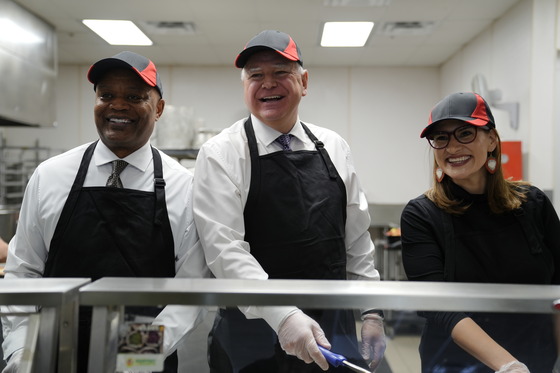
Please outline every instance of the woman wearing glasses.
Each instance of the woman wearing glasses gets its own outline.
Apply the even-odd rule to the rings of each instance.
[[[433,186],[421,196],[409,202],[402,213],[401,227],[404,267],[409,280],[483,283],[560,284],[560,222],[551,202],[542,191],[526,182],[504,179],[501,162],[500,140],[490,108],[481,95],[465,92],[448,95],[432,109],[427,127],[421,133],[428,141],[434,152]],[[530,372],[552,372],[557,356],[555,325],[552,315],[508,313],[420,312],[426,321],[419,348],[423,373],[480,372],[521,373]]]

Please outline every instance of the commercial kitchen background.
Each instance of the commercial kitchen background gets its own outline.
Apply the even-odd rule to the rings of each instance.
[[[510,126],[510,114],[495,107],[494,112],[502,140],[522,141],[523,176],[552,195],[556,208],[560,210],[560,146],[560,115],[558,111],[560,66],[557,52],[560,40],[558,36],[559,6],[557,0],[520,0],[439,67],[317,67],[306,65],[310,73],[309,90],[301,105],[300,119],[330,128],[340,133],[351,145],[357,170],[369,201],[373,205],[402,205],[429,187],[431,153],[426,142],[419,138],[420,131],[426,123],[429,111],[433,104],[450,92],[472,90],[472,80],[478,74],[485,76],[489,90],[499,89],[502,93],[501,102],[519,103],[519,121],[516,130]],[[216,130],[223,129],[247,114],[243,100],[239,70],[230,65],[214,67],[158,64],[165,89],[165,99],[168,105],[194,108],[194,117],[203,119],[205,127]],[[32,146],[39,140],[40,145],[57,149],[68,149],[97,138],[92,112],[94,97],[92,86],[85,78],[89,65],[59,64],[56,93],[57,126],[50,128],[0,127],[0,133],[12,146]],[[2,95],[9,94],[11,88],[3,86]],[[111,47],[115,53],[127,47]],[[246,40],[238,40],[239,50]],[[157,63],[158,55],[150,56]]]
[[[499,90],[503,94],[499,103],[512,103],[519,108],[517,125],[509,125],[514,118],[506,111],[494,106],[493,110],[502,140],[522,142],[523,177],[552,195],[556,207],[560,212],[560,145],[560,89],[559,29],[560,19],[560,0],[511,0],[511,7],[440,65],[427,67],[411,66],[355,66],[351,64],[332,66],[315,66],[306,62],[310,75],[308,95],[304,97],[300,109],[300,119],[330,128],[340,133],[351,145],[357,170],[371,207],[373,225],[384,227],[398,225],[399,208],[428,188],[431,181],[431,151],[425,140],[419,138],[420,131],[425,125],[430,107],[450,92],[472,90],[475,77],[484,76],[489,90]],[[144,53],[157,63],[163,82],[168,109],[159,125],[171,119],[171,106],[192,109],[192,123],[213,130],[221,130],[247,114],[243,100],[240,71],[233,66],[234,56],[246,40],[237,40],[231,50],[230,62],[215,66],[160,63],[157,54]],[[97,139],[93,116],[94,91],[85,76],[89,66],[94,60],[112,55],[128,47],[110,47],[108,54],[98,56],[87,63],[59,63],[56,84],[56,127],[0,127],[0,137],[8,146],[34,148],[37,144],[58,152]],[[392,338],[385,357],[393,370],[401,373],[418,371],[418,332],[396,338],[396,317],[388,317],[388,332]],[[179,352],[189,354],[189,367],[198,366],[201,373],[206,368],[204,342],[213,318],[209,316],[203,327],[198,329],[192,343]],[[388,253],[377,264],[382,270],[383,279],[400,279],[404,276]],[[4,84],[0,86],[0,100],[13,92],[13,88]],[[464,2],[472,4],[471,0],[441,0],[440,4]],[[299,28],[282,30],[292,34],[297,41]],[[24,0],[29,4],[39,4],[46,0]],[[303,59],[314,52],[303,49]],[[411,48],[417,48],[414,38],[410,38]],[[143,54],[144,49],[136,47],[130,49]],[[476,4],[491,4],[493,0],[485,0]],[[418,321],[410,316],[410,325]],[[158,1],[156,7],[166,5]],[[166,139],[156,138],[156,143]]]

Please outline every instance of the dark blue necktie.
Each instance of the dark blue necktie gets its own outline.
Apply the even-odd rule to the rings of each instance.
[[[287,151],[291,151],[290,145],[291,137],[294,135],[288,134],[282,134],[274,141],[278,142],[282,147],[282,150]]]

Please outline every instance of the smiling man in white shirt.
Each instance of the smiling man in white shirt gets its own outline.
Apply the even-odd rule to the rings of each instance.
[[[268,279],[321,279],[378,281],[380,276],[374,266],[374,247],[368,232],[370,221],[367,201],[359,185],[348,144],[333,131],[300,121],[298,111],[301,99],[307,94],[308,72],[304,69],[300,51],[293,39],[283,32],[267,30],[252,38],[234,62],[241,69],[245,101],[252,115],[237,122],[204,144],[200,149],[195,168],[194,204],[195,218],[209,267],[217,278]],[[265,371],[270,373],[284,371],[311,372],[330,369],[317,344],[345,355],[350,360],[373,371],[381,360],[385,347],[382,313],[373,309],[363,311],[362,348],[356,342],[355,321],[352,311],[301,310],[296,307],[248,307],[219,309],[210,337],[209,352],[211,373]]]
[[[130,52],[122,52],[114,56],[98,61],[91,66],[87,76],[95,91],[94,117],[100,140],[85,144],[49,159],[38,166],[28,183],[22,205],[16,234],[10,242],[5,274],[5,278],[74,277],[88,277],[94,280],[103,277],[204,277],[209,275],[194,223],[192,208],[193,175],[176,161],[151,146],[149,140],[157,121],[163,112],[165,104],[161,82],[155,64],[146,57]],[[26,326],[25,318],[11,316],[2,319],[5,340],[3,344],[4,356],[10,358],[5,372],[17,372],[24,345]],[[202,307],[169,307],[179,312],[181,324],[166,329],[164,346],[166,354],[174,350],[178,341],[191,329],[199,323],[204,313]],[[78,372],[86,372],[91,322],[91,309],[81,309],[80,316],[78,351]],[[168,359],[165,372],[177,372],[177,362],[175,354]],[[114,174],[113,161],[121,162],[120,174]],[[11,306],[10,311],[19,310]]]

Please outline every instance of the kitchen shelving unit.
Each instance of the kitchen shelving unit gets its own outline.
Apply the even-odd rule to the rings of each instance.
[[[38,140],[33,147],[25,147],[11,146],[7,145],[4,138],[0,138],[0,205],[19,206],[22,200],[26,185],[31,175],[39,163],[56,153],[51,148],[39,146]]]

